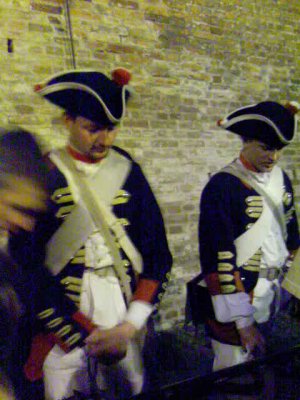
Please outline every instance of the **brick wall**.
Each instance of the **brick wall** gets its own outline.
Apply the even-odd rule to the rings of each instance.
[[[197,228],[199,195],[210,174],[231,160],[238,152],[240,144],[238,139],[216,127],[216,121],[236,107],[268,99],[278,100],[289,99],[300,100],[300,63],[298,54],[300,49],[300,4],[298,0],[252,0],[69,0],[76,68],[97,68],[107,73],[116,66],[125,66],[133,72],[132,84],[136,93],[118,139],[118,144],[129,150],[142,165],[160,202],[165,219],[170,246],[175,259],[171,281],[160,311],[160,327],[165,328],[183,319],[185,283],[199,268],[197,249]],[[45,150],[65,142],[65,133],[60,123],[60,112],[33,93],[32,87],[49,75],[65,69],[72,69],[74,64],[65,0],[1,0],[0,5],[0,68],[1,72],[0,111],[1,124],[19,124],[35,132]],[[285,151],[281,162],[293,180],[297,196],[298,210],[300,197],[300,135]]]

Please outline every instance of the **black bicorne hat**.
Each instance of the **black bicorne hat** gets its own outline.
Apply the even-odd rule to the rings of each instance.
[[[276,102],[270,101],[266,101],[256,104],[240,108],[231,113],[225,118],[219,121],[218,120],[218,125],[227,130],[243,137],[246,139],[252,139],[257,140],[275,148],[281,148],[289,144],[293,138],[297,128],[297,121],[295,115],[300,108],[300,106],[295,102],[288,103],[284,106]]]
[[[112,72],[112,80],[99,71],[83,71],[77,70],[60,73],[50,78],[43,84],[39,84],[35,86],[35,91],[51,102],[72,114],[84,117],[94,122],[104,125],[114,125],[120,122],[125,113],[126,103],[130,95],[129,89],[127,85],[131,77],[130,73],[121,67]]]

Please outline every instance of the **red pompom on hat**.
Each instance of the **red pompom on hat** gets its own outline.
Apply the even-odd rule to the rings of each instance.
[[[36,84],[34,87],[34,92],[38,92],[42,89],[43,89],[44,86],[41,84]]]
[[[289,110],[292,115],[296,115],[299,112],[300,108],[300,104],[294,101],[289,101],[291,102],[286,102],[284,105],[284,107],[288,110]]]
[[[113,70],[111,74],[112,78],[113,81],[120,86],[124,86],[128,84],[131,79],[131,75],[129,71],[123,68],[118,68],[114,70]]]
[[[102,73],[96,70],[74,70],[58,73],[49,78],[46,82],[35,86],[35,91],[52,103],[69,112],[83,117],[100,124],[105,125],[118,124],[125,115],[126,105],[131,93],[127,85],[132,75],[126,70],[122,68],[117,68],[112,73],[112,77],[109,77]]]

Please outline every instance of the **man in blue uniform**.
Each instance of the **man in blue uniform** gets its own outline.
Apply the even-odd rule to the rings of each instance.
[[[165,287],[172,260],[168,246],[162,216],[154,195],[140,167],[125,151],[113,146],[119,124],[124,114],[130,91],[128,84],[131,75],[126,70],[118,69],[113,72],[112,79],[97,71],[73,71],[56,75],[43,84],[36,86],[36,91],[48,100],[64,109],[64,122],[70,134],[67,146],[50,152],[48,156],[48,187],[51,198],[48,213],[40,218],[32,235],[24,234],[10,241],[11,255],[26,268],[34,271],[36,283],[40,281],[36,270],[45,263],[49,272],[49,279],[38,284],[37,294],[39,301],[35,304],[38,323],[31,353],[25,369],[27,375],[32,381],[42,376],[39,368],[42,364],[46,400],[58,400],[72,396],[75,390],[89,394],[88,362],[96,371],[97,384],[113,398],[126,398],[142,390],[144,373],[141,355],[144,329],[151,314]]]
[[[286,173],[276,165],[283,148],[290,143],[296,130],[295,114],[299,108],[295,102],[284,106],[275,102],[267,101],[236,110],[218,123],[221,127],[240,136],[243,143],[239,158],[213,176],[205,187],[201,197],[199,228],[199,246],[201,266],[205,279],[200,283],[207,286],[212,299],[213,311],[207,317],[206,321],[214,352],[214,371],[252,359],[254,354],[263,353],[265,349],[265,340],[257,325],[268,321],[278,309],[280,302],[280,277],[299,247],[299,234],[294,205],[292,185]]]

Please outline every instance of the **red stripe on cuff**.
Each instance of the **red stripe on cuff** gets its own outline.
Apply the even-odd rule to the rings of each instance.
[[[72,319],[79,324],[84,329],[89,333],[91,333],[96,327],[96,325],[80,311],[77,311],[72,315]]]
[[[138,282],[136,291],[134,292],[132,301],[133,300],[138,300],[147,302],[151,303],[153,300],[159,286],[159,281],[152,280],[146,279],[140,279]]]
[[[220,284],[219,277],[218,273],[212,273],[205,276],[205,281],[207,285],[210,295],[213,295],[211,296],[222,294],[221,286]]]
[[[43,365],[46,358],[48,354],[51,350],[55,344],[55,339],[53,335],[40,333],[33,337],[31,344],[30,354],[23,368],[25,375],[29,381],[34,382],[42,378],[43,376]]]

